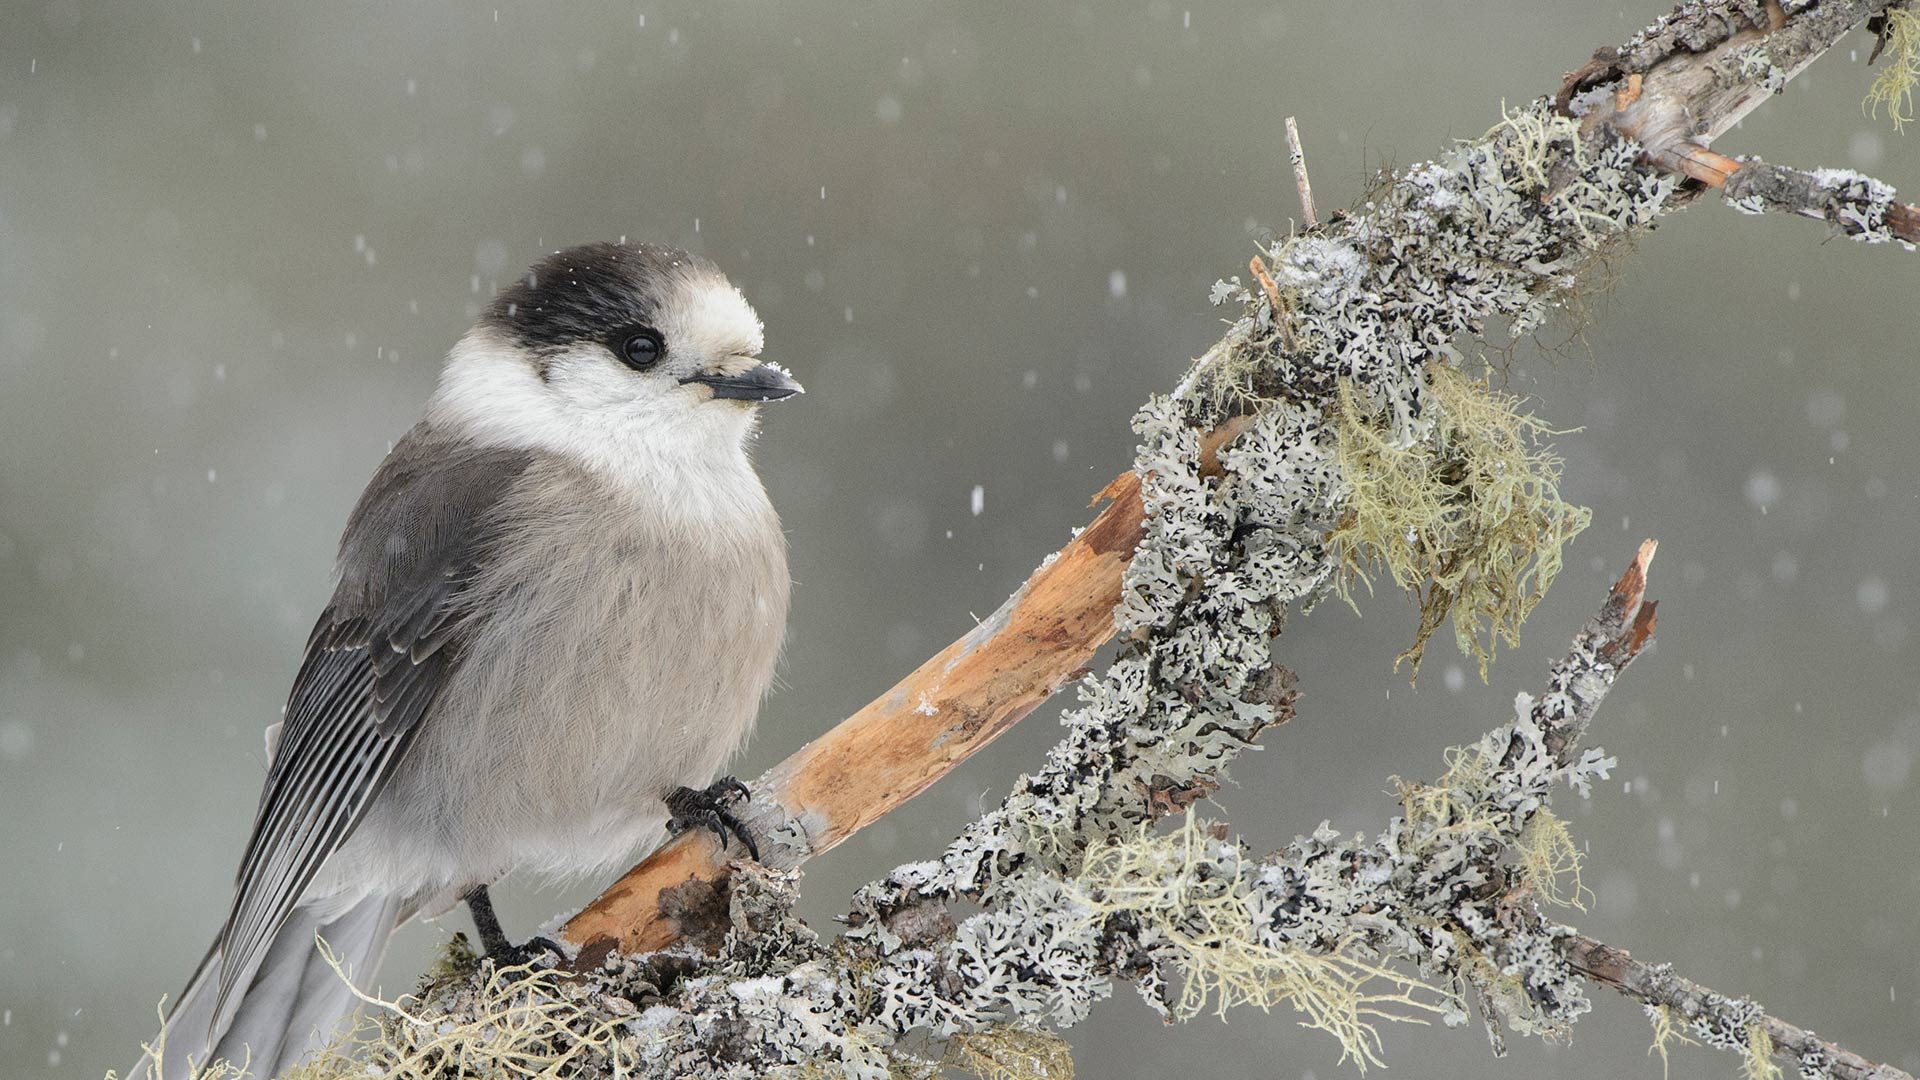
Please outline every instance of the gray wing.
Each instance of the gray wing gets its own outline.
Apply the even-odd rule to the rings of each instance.
[[[341,544],[336,591],[312,633],[289,702],[238,879],[236,895],[220,939],[221,979],[217,1017],[252,971],[326,858],[346,841],[418,732],[420,720],[455,668],[474,619],[461,611],[457,597],[487,556],[498,504],[531,461],[527,452],[476,448],[436,438],[417,427],[388,456],[351,515]]]

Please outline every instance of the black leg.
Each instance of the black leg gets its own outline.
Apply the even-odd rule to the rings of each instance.
[[[756,862],[761,858],[758,845],[743,821],[732,812],[732,806],[750,800],[750,792],[746,785],[733,776],[720,779],[700,792],[683,786],[669,794],[664,800],[670,815],[668,826],[670,833],[677,835],[693,827],[706,828],[715,834],[724,848],[732,837],[738,839]]]
[[[486,955],[500,967],[521,965],[543,952],[566,955],[557,944],[543,937],[532,938],[525,945],[515,946],[508,940],[493,908],[487,886],[481,885],[468,892],[465,897]]]

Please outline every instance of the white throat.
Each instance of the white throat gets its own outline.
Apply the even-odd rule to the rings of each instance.
[[[636,392],[629,375],[599,356],[569,365],[568,386],[563,390],[545,381],[523,352],[494,332],[476,327],[452,348],[425,414],[430,425],[484,445],[547,452],[589,469],[625,492],[701,519],[736,510],[742,497],[764,504],[765,497],[745,450],[757,427],[757,410],[734,403],[709,400],[696,391],[675,388],[664,393]]]

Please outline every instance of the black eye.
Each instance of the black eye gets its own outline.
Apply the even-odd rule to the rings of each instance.
[[[627,333],[621,341],[617,351],[627,365],[637,370],[648,370],[664,356],[664,340],[658,332],[650,328],[641,328]]]

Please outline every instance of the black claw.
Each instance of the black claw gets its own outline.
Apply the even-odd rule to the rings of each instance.
[[[693,827],[705,828],[714,833],[724,848],[731,838],[739,840],[756,863],[761,858],[757,844],[742,820],[730,810],[733,805],[748,801],[751,796],[750,789],[737,778],[729,776],[716,781],[702,791],[680,786],[664,799],[670,815],[668,825],[671,834],[678,835]]]
[[[504,967],[525,967],[550,952],[559,961],[566,959],[566,950],[552,938],[530,938],[521,944],[504,947],[498,951],[488,950],[488,959],[492,959],[495,970]]]
[[[487,886],[477,886],[464,897],[470,910],[486,956],[494,961],[496,968],[522,966],[549,952],[563,960],[566,954],[558,944],[545,937],[535,937],[518,946],[512,944],[506,936],[494,911]]]

